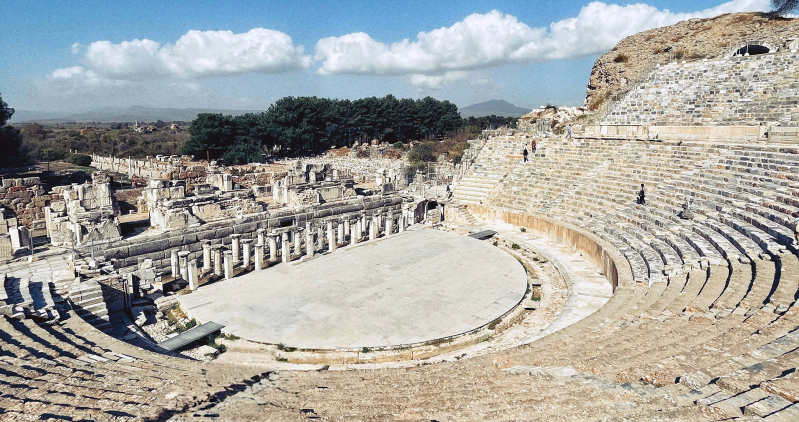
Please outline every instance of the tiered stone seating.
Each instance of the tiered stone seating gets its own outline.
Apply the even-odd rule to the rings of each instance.
[[[799,304],[799,263],[789,214],[799,209],[799,152],[796,148],[742,144],[700,143],[576,140],[572,145],[556,140],[542,141],[528,163],[521,163],[521,153],[529,138],[490,139],[454,190],[454,215],[472,225],[477,221],[468,209],[473,206],[533,216],[580,232],[607,251],[621,275],[613,297],[599,310],[579,322],[522,347],[443,364],[365,371],[278,372],[241,397],[234,395],[208,410],[207,415],[230,419],[275,419],[322,418],[352,420],[656,420],[703,421],[740,417],[770,421],[796,420],[799,411]],[[159,418],[192,409],[200,419],[206,411],[192,407],[256,373],[251,369],[233,369],[217,364],[205,366],[178,358],[151,353],[113,339],[74,317],[53,326],[40,326],[31,321],[0,318],[0,407],[6,417],[63,415],[96,420]],[[679,215],[686,197],[693,198],[694,220],[683,220]],[[646,206],[634,203],[641,182],[649,188]],[[22,293],[8,296],[13,303],[25,303]]]
[[[214,364],[212,368],[189,360],[152,353],[113,339],[77,318],[72,318],[59,325],[39,326],[31,320],[16,320],[0,316],[0,420],[42,420],[52,417],[70,417],[74,420],[160,420],[169,415],[208,400],[215,395],[225,394],[226,389],[254,381],[254,371],[245,369]]]

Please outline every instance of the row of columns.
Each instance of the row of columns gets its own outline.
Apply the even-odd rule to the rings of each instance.
[[[209,240],[202,240],[202,265],[200,270],[196,259],[189,259],[190,252],[175,249],[170,252],[172,277],[187,280],[191,290],[195,290],[198,286],[200,272],[212,271],[213,275],[220,277],[224,275],[226,279],[232,278],[234,267],[239,264],[246,268],[254,261],[254,271],[262,271],[266,258],[264,249],[268,246],[270,262],[277,260],[278,238],[280,238],[281,262],[291,261],[291,239],[294,243],[293,250],[295,254],[302,254],[302,230],[288,230],[278,233],[267,234],[265,229],[257,229],[255,239],[243,239],[241,234],[232,234],[230,250],[224,250],[223,245],[212,245]],[[326,245],[329,252],[335,252],[338,245],[343,245],[348,235],[352,245],[361,242],[368,231],[368,240],[375,240],[381,233],[381,216],[376,214],[369,217],[362,215],[354,219],[345,218],[334,226],[334,218],[317,227],[317,238],[315,244],[313,225],[307,221],[304,229],[305,257],[312,258],[317,250],[324,250]],[[405,232],[406,226],[413,223],[408,209],[403,208],[402,213],[397,220],[397,232]],[[395,220],[391,212],[383,220],[384,225],[382,233],[387,236],[393,234]]]

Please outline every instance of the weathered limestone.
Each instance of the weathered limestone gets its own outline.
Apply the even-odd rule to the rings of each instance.
[[[232,234],[231,237],[231,241],[232,261],[234,265],[238,264],[240,262],[241,244],[240,246],[241,238],[241,234]]]
[[[183,280],[188,280],[188,257],[191,252],[185,251],[179,251],[178,254],[178,262],[180,271],[180,275]]]
[[[252,191],[248,189],[229,190],[226,183],[221,184],[225,189],[216,190],[209,184],[193,184],[194,191],[192,195],[186,195],[186,188],[183,184],[175,185],[165,180],[153,179],[144,192],[150,217],[151,226],[166,229],[174,229],[195,226],[211,221],[236,217],[240,215],[256,213],[263,211],[263,207],[256,203]],[[215,174],[208,177],[219,175]]]
[[[398,219],[398,232],[401,233],[405,231],[405,227],[407,216],[407,211],[403,206],[402,212]]]
[[[258,242],[255,246],[255,271],[260,271],[263,269],[264,259],[264,246],[263,242]]]
[[[211,269],[211,242],[208,240],[202,240],[203,258],[203,263],[202,268],[203,272],[207,271]]]
[[[171,274],[173,278],[178,278],[180,273],[178,257],[178,254],[179,250],[177,249],[172,249],[170,252]]]
[[[386,215],[385,224],[385,236],[389,236],[392,234],[393,228],[393,217],[391,213],[390,213]]]
[[[346,241],[346,237],[349,236],[351,240],[352,237],[350,220],[349,218],[345,218],[343,228],[344,226],[344,237],[342,238],[342,242]]]
[[[232,257],[233,253],[229,250],[224,252],[224,271],[225,279],[231,279],[233,276],[233,262]]]
[[[242,267],[246,268],[250,265],[251,261],[251,240],[247,239],[241,241],[241,243],[243,252]]]
[[[352,227],[353,228],[354,232],[351,236],[351,241],[353,244],[357,244],[361,241],[362,237],[360,220],[359,218]]]
[[[276,235],[271,234],[268,236],[269,250],[269,254],[270,252],[269,259],[274,262],[277,258],[277,246]]]
[[[219,278],[222,274],[222,247],[218,245],[213,247],[212,252],[213,250],[213,255],[214,267],[213,274]]]
[[[93,181],[89,184],[56,187],[53,191],[55,196],[59,195],[64,199],[52,202],[47,213],[49,219],[45,222],[52,245],[63,246],[74,244],[78,246],[89,244],[105,243],[122,239],[117,216],[119,211],[110,191],[110,178],[99,172],[92,175]]]
[[[292,232],[292,234],[294,242],[294,254],[298,256],[302,254],[302,238],[301,229]]]
[[[306,225],[305,235],[306,237],[305,241],[306,251],[306,257],[311,259],[314,255],[314,247],[312,227],[310,222],[307,222]]]
[[[197,265],[197,259],[193,259],[188,261],[188,277],[189,289],[193,291],[199,287],[199,277]]]
[[[344,237],[345,237],[344,230],[344,226],[340,220],[338,223],[337,221],[337,243],[340,245],[344,245],[345,240]]]
[[[327,226],[328,248],[329,253],[330,252],[335,252],[336,248],[336,241],[334,235],[333,221],[328,219]]]
[[[378,235],[378,228],[379,222],[378,217],[377,215],[373,215],[369,227],[369,240],[372,241],[376,239]]]
[[[285,263],[289,262],[291,260],[288,236],[288,232],[283,232],[281,236],[281,252],[282,262]]]
[[[262,228],[260,228],[256,230],[257,236],[257,242],[263,245],[264,243],[265,245],[265,237],[264,233],[266,230]]]
[[[320,225],[317,230],[318,231],[317,236],[317,249],[319,250],[323,250],[325,245],[324,232],[324,228]]]

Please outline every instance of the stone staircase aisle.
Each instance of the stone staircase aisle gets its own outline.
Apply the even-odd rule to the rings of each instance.
[[[72,286],[69,292],[69,298],[77,315],[87,322],[104,332],[111,333],[111,328],[109,313],[103,298],[103,292],[100,284],[95,281],[87,281]]]

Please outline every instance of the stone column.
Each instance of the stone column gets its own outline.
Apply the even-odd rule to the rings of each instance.
[[[355,223],[352,227],[353,232],[351,235],[351,243],[353,244],[357,244],[361,241],[362,235],[361,230],[360,223],[357,219]]]
[[[264,245],[261,241],[255,245],[255,271],[260,271],[263,269],[264,253]]]
[[[178,259],[180,275],[183,280],[188,280],[188,257],[191,252],[185,251],[179,251],[178,254]]]
[[[214,267],[213,274],[218,277],[222,275],[222,253],[221,246],[216,245],[212,250],[213,254],[213,261]]]
[[[369,240],[371,241],[376,239],[378,234],[378,218],[375,214],[374,216],[372,216],[371,222],[369,228]]]
[[[327,227],[328,249],[330,253],[335,252],[336,248],[336,242],[334,234],[333,222],[334,221],[330,220],[327,223]]]
[[[174,278],[178,278],[180,272],[179,268],[178,255],[178,249],[174,249],[170,251],[171,255],[171,269],[172,277]]]
[[[247,240],[241,240],[243,252],[242,267],[246,268],[250,265],[251,259],[251,240],[247,239]]]
[[[400,233],[404,232],[405,228],[405,222],[407,215],[406,209],[402,207],[402,212],[398,219],[398,232]]]
[[[270,260],[273,261],[277,259],[277,248],[276,235],[270,235],[268,236],[269,246],[270,256]]]
[[[231,251],[224,251],[224,271],[225,279],[230,280],[233,276],[233,258],[232,260],[233,252]]]
[[[189,289],[193,291],[199,287],[199,278],[197,264],[197,260],[193,259],[188,261],[188,275]]]
[[[231,234],[232,245],[231,249],[232,255],[232,261],[233,265],[239,263],[240,259],[240,253],[241,247],[240,243],[241,239],[241,234]]]
[[[289,247],[288,234],[289,233],[286,232],[282,233],[281,241],[282,255],[282,262],[286,263],[290,261],[290,254]]]
[[[349,218],[345,218],[343,228],[344,226],[344,239],[345,241],[347,236],[350,236],[350,240],[352,238],[351,227]]]
[[[343,246],[345,241],[344,236],[345,236],[344,231],[344,226],[340,220],[337,224],[337,242],[338,244]]]
[[[206,271],[211,269],[211,244],[209,240],[202,240],[203,256],[203,262],[202,271]]]
[[[393,217],[392,213],[388,213],[386,216],[385,223],[385,236],[389,236],[392,234],[393,228]]]
[[[295,256],[299,256],[302,255],[302,235],[299,229],[291,233],[294,237],[294,252]]]
[[[258,228],[256,232],[258,237],[257,238],[257,242],[263,244],[261,245],[265,244],[265,239],[264,235],[265,229],[261,228]]]
[[[318,231],[317,236],[317,249],[322,250],[324,249],[324,241],[325,243],[324,234],[324,230],[321,224],[320,224],[317,230]]]
[[[306,222],[305,229],[305,240],[306,256],[309,258],[314,256],[313,228],[310,222]]]
[[[306,256],[309,259],[314,256],[314,247],[312,227],[311,227],[310,223],[307,223],[306,226],[305,236]]]
[[[410,206],[407,208],[408,218],[408,226],[412,226],[415,225],[415,213],[414,209]]]

